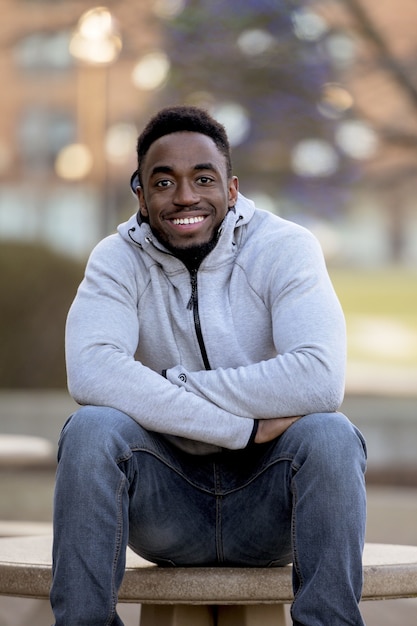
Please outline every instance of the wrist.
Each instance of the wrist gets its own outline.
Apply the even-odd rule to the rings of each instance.
[[[259,425],[259,421],[258,419],[254,419],[254,422],[251,434],[246,447],[248,447],[255,443],[255,439],[257,434]]]

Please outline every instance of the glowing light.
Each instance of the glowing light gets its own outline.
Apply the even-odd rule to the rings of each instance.
[[[334,173],[338,168],[339,159],[337,154],[333,147],[326,141],[318,139],[307,139],[298,143],[294,148],[291,155],[292,166],[294,170],[298,175],[308,177],[319,177],[328,176]]]
[[[266,31],[261,29],[251,29],[249,30],[245,30],[239,37],[237,41],[238,46],[243,53],[250,56],[258,55],[267,52],[275,43],[274,37]]]
[[[294,33],[299,39],[309,41],[318,41],[328,30],[328,25],[325,19],[309,9],[302,9],[293,13],[292,17]]]
[[[165,53],[160,51],[149,53],[140,59],[133,69],[132,78],[133,84],[138,88],[147,91],[151,91],[160,88],[165,82],[169,73],[171,65],[169,59]]]
[[[377,150],[378,142],[376,134],[371,127],[365,123],[358,120],[349,120],[340,124],[336,132],[336,142],[345,153],[352,158],[360,160],[369,158],[373,156]]]
[[[245,109],[237,103],[230,102],[214,106],[211,110],[212,115],[222,124],[225,126],[231,146],[236,146],[243,142],[249,134],[250,130],[250,119]]]
[[[341,33],[339,34],[333,34],[326,39],[326,46],[330,56],[335,64],[340,67],[344,67],[350,64],[354,60],[356,52],[356,45],[354,41],[350,36]]]
[[[172,19],[176,17],[184,10],[185,6],[185,0],[155,0],[152,4],[152,9],[155,14],[160,18],[165,19]]]
[[[64,179],[74,181],[81,180],[87,176],[92,169],[93,159],[90,151],[87,146],[80,144],[70,144],[62,149],[58,155],[55,164],[55,170],[58,176]]]
[[[128,162],[135,153],[137,134],[136,128],[133,124],[123,123],[119,123],[110,127],[107,133],[105,142],[106,156],[111,163],[118,164],[122,164]]]
[[[329,83],[324,86],[321,100],[318,106],[319,111],[326,117],[333,119],[336,119],[353,106],[353,97],[347,90],[337,83]]]
[[[74,32],[70,42],[70,53],[79,60],[94,64],[108,64],[113,62],[118,56],[122,47],[122,42],[116,24],[112,15],[108,9],[104,7],[97,7],[88,11],[81,16],[76,31]]]

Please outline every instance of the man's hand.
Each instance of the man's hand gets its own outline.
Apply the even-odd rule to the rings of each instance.
[[[255,437],[254,442],[259,444],[269,442],[283,434],[293,423],[299,420],[303,416],[296,416],[292,417],[287,417],[267,419],[260,419],[258,425],[258,429]]]

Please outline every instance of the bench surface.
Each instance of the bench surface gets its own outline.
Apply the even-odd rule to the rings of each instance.
[[[289,603],[293,600],[291,566],[276,568],[161,568],[149,563],[128,549],[126,571],[118,601],[145,604],[268,604]],[[51,536],[0,538],[0,595],[40,598],[48,598],[51,580]],[[417,597],[417,546],[366,544],[363,558],[364,570],[363,600],[412,597]]]
[[[0,468],[8,468],[33,467],[46,465],[48,466],[56,462],[56,457],[55,446],[48,440],[44,438],[33,436],[6,434],[0,434]]]

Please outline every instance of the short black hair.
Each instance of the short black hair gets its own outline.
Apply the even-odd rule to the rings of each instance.
[[[151,145],[158,139],[166,135],[177,132],[186,131],[200,133],[206,135],[212,139],[221,153],[225,156],[226,161],[227,175],[230,179],[232,175],[232,167],[230,146],[225,128],[206,111],[194,106],[186,106],[178,105],[164,108],[157,113],[148,123],[140,135],[137,142],[137,149],[138,167],[137,174],[140,182],[141,178],[141,167],[145,157]]]

